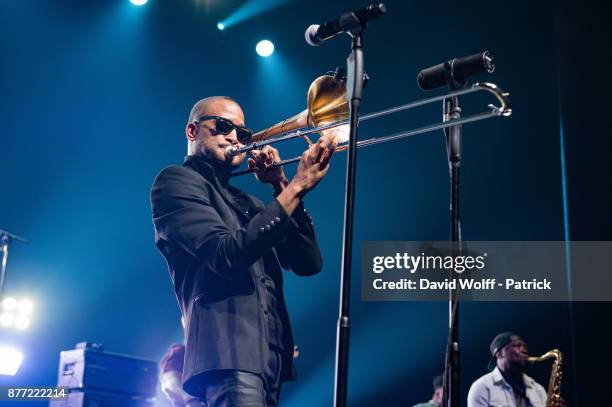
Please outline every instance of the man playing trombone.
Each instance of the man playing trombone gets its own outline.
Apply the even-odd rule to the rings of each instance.
[[[255,198],[230,185],[228,181],[232,171],[244,161],[245,154],[227,158],[225,152],[228,147],[243,146],[252,133],[244,127],[244,115],[239,105],[229,97],[211,97],[199,101],[192,108],[186,128],[188,154],[183,165],[167,167],[159,173],[152,186],[151,199],[156,245],[166,260],[186,326],[185,335],[186,344],[183,384],[186,391],[198,397],[210,407],[227,406],[277,406],[281,382],[296,379],[292,360],[294,345],[283,290],[282,267],[305,277],[318,273],[322,267],[322,260],[310,217],[304,209],[302,200],[325,176],[336,145],[335,141],[322,137],[302,154],[295,177],[289,182],[281,167],[265,170],[274,161],[280,161],[278,151],[268,146],[252,153],[248,166],[257,169],[257,180],[272,186],[274,198],[266,207]]]

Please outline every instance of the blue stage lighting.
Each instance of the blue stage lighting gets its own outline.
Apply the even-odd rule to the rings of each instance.
[[[17,300],[13,297],[6,297],[2,302],[2,309],[6,311],[14,311],[17,307]]]
[[[11,347],[5,346],[0,345],[0,374],[14,376],[17,372],[20,366],[23,359],[23,354],[17,350]]]
[[[141,6],[147,3],[149,1],[147,0],[130,0],[130,1],[133,5],[140,6]]]
[[[26,298],[25,298],[18,302],[18,304],[17,309],[20,314],[27,315],[31,313],[33,309],[33,305],[32,301]]]
[[[217,23],[217,27],[220,31],[224,30],[225,26],[222,22],[218,22],[220,23]]]
[[[261,40],[256,46],[256,50],[257,54],[263,57],[268,57],[273,54],[274,50],[274,45],[271,41],[267,40]]]
[[[223,21],[225,28],[228,28],[256,17],[289,3],[297,1],[295,0],[248,0],[241,2],[242,4],[229,15],[224,18]]]
[[[30,299],[24,298],[18,301],[13,297],[6,297],[2,302],[0,308],[0,328],[14,328],[18,330],[26,330],[30,325],[30,319],[29,315],[31,314],[34,307],[33,303]]]
[[[15,315],[9,312],[4,312],[0,314],[0,327],[7,328],[8,328],[12,327],[15,319]]]
[[[30,320],[27,316],[23,315],[17,315],[15,318],[14,323],[14,327],[19,330],[24,330],[28,328],[30,324]]]

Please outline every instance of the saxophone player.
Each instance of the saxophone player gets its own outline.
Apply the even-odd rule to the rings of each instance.
[[[524,373],[525,367],[528,362],[528,349],[524,339],[512,332],[504,332],[497,335],[490,344],[491,359],[488,366],[490,372],[477,379],[472,385],[468,394],[468,407],[483,407],[496,406],[519,407],[565,407],[567,403],[561,398],[555,398],[547,401],[547,393],[543,386]]]

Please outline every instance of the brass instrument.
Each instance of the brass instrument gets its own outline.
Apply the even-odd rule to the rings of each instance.
[[[339,136],[339,146],[335,151],[344,151],[348,149],[348,126],[349,109],[345,82],[336,75],[325,75],[315,79],[309,88],[307,100],[307,109],[297,115],[276,124],[253,135],[251,139],[253,143],[240,147],[228,147],[225,152],[228,158],[272,144],[300,137],[304,138],[311,145],[312,141],[306,136],[316,133],[326,134],[332,132]],[[485,91],[494,95],[499,102],[501,106],[488,105],[489,110],[484,112],[463,117],[459,119],[451,119],[438,123],[382,137],[373,138],[356,142],[358,148],[382,143],[436,130],[495,117],[506,117],[511,115],[512,111],[509,106],[508,93],[504,92],[493,83],[475,83],[468,88],[390,108],[380,111],[364,115],[359,118],[360,122],[437,102],[443,101],[450,98],[481,91]],[[272,168],[299,161],[299,156],[272,164],[269,168]],[[254,172],[255,170],[249,169],[241,171],[234,172],[231,177]]]
[[[560,388],[562,377],[562,353],[557,349],[553,349],[538,357],[528,357],[528,361],[531,363],[537,363],[552,358],[556,359],[553,363],[549,384],[547,392],[546,407],[552,407],[552,400],[557,400],[561,398]]]
[[[346,85],[342,79],[335,75],[324,75],[315,79],[310,86],[307,95],[307,109],[292,117],[254,134],[250,140],[255,142],[268,139],[278,135],[286,133],[290,131],[311,126],[318,127],[348,119],[349,109],[346,93]]]

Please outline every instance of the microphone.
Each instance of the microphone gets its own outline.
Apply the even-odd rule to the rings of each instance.
[[[349,32],[361,26],[366,25],[368,21],[376,18],[387,12],[386,6],[382,3],[373,4],[359,10],[342,14],[339,18],[321,25],[314,24],[308,27],[305,33],[305,39],[308,44],[312,46],[317,46],[327,40],[345,32]]]
[[[417,77],[418,86],[423,90],[431,90],[441,86],[448,85],[452,88],[463,87],[466,83],[468,77],[482,73],[492,73],[495,68],[492,57],[488,50],[484,52],[465,57],[453,59],[441,64],[421,70]]]

